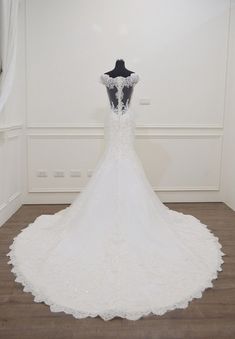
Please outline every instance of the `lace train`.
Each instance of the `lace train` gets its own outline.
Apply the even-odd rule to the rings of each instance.
[[[213,286],[212,282],[222,269],[224,252],[217,238],[198,218],[171,210],[164,205],[152,189],[134,147],[134,139],[135,123],[134,114],[128,106],[130,96],[129,87],[137,83],[138,77],[133,74],[127,78],[119,77],[115,80],[105,76],[101,79],[110,91],[116,86],[113,98],[117,97],[118,101],[117,109],[112,109],[105,122],[106,148],[95,169],[93,175],[86,186],[69,207],[53,215],[42,215],[22,230],[14,240],[7,255],[11,258],[8,263],[13,265],[12,271],[16,277],[16,281],[24,285],[24,291],[33,293],[35,302],[43,302],[50,306],[52,312],[64,312],[79,318],[101,316],[105,321],[117,316],[133,320],[149,314],[161,315],[176,308],[185,308],[193,298],[200,298],[205,289]],[[124,101],[124,88],[127,88]]]
[[[116,308],[115,303],[113,310],[111,307],[104,310],[102,312],[98,311],[84,311],[83,309],[68,307],[55,302],[45,293],[27,279],[24,275],[17,260],[17,255],[15,255],[15,244],[18,238],[18,236],[14,238],[12,245],[10,247],[10,252],[6,255],[10,257],[10,259],[8,263],[13,265],[12,271],[16,277],[14,281],[21,283],[24,287],[24,292],[31,292],[34,297],[34,301],[39,303],[43,302],[49,306],[52,312],[64,312],[72,315],[76,318],[80,319],[88,317],[94,317],[99,316],[106,321],[118,316],[124,318],[131,320],[136,320],[142,317],[147,316],[152,314],[157,315],[162,315],[168,311],[176,309],[182,309],[187,308],[189,302],[196,298],[201,298],[204,291],[208,288],[214,287],[212,281],[217,278],[219,271],[223,271],[221,267],[224,262],[222,258],[225,254],[221,249],[222,247],[218,240],[214,235],[207,227],[207,226],[191,215],[186,215],[180,212],[169,210],[168,212],[177,218],[178,222],[187,219],[187,225],[196,226],[197,228],[199,224],[206,231],[207,237],[203,239],[207,241],[209,246],[214,247],[217,254],[214,259],[214,265],[210,269],[207,276],[206,275],[199,286],[194,290],[190,294],[186,295],[181,299],[171,304],[166,305],[163,307],[157,307],[146,305],[142,309],[137,311],[131,310],[129,311]],[[58,221],[58,217],[65,212],[66,209],[51,216],[45,215],[40,216],[32,223],[28,225],[27,229],[39,228],[40,223],[43,227],[45,227],[44,217],[48,218],[56,218],[55,222]],[[184,278],[183,276],[181,281],[182,287],[184,290]],[[200,250],[199,245],[198,243],[198,249]],[[25,230],[24,228],[21,232]]]

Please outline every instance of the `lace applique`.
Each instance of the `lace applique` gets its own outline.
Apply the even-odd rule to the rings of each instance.
[[[113,78],[111,77],[107,74],[102,74],[101,77],[101,83],[103,83],[108,89],[112,89],[116,86],[117,91],[115,94],[118,103],[116,106],[111,100],[111,110],[117,114],[125,114],[127,110],[128,112],[130,99],[129,97],[124,104],[123,99],[124,95],[123,88],[125,87],[130,88],[128,87],[133,87],[139,80],[139,76],[135,73],[133,73],[127,77],[120,76]]]
[[[102,83],[107,87],[111,89],[118,86],[119,79],[121,79],[121,82],[123,86],[129,87],[135,85],[139,80],[139,76],[135,73],[130,73],[132,74],[127,77],[124,77],[120,76],[113,78],[111,77],[107,74],[102,74],[100,78],[101,82]]]

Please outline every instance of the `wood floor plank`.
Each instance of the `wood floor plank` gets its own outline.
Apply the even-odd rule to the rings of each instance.
[[[223,203],[167,203],[168,207],[181,213],[193,215],[206,225],[219,238],[223,250],[226,254],[224,258],[223,271],[219,273],[217,279],[213,279],[213,288],[209,288],[204,291],[202,298],[192,300],[186,309],[178,309],[168,312],[161,316],[150,315],[137,321],[129,321],[125,319],[117,318],[110,321],[104,321],[98,317],[79,320],[63,313],[52,313],[48,306],[43,303],[35,303],[32,295],[23,291],[23,286],[15,281],[15,276],[11,271],[11,267],[8,263],[9,259],[6,255],[9,251],[9,247],[15,237],[21,230],[36,219],[40,214],[53,214],[69,206],[68,204],[42,205],[23,205],[0,229],[0,339],[72,339],[76,338],[87,339],[181,339],[226,339],[235,339],[235,212]]]

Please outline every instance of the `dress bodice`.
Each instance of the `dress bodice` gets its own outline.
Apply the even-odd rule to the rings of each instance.
[[[135,73],[133,73],[127,77],[120,76],[113,78],[106,74],[101,74],[101,81],[106,87],[108,94],[111,107],[111,111],[108,115],[104,125],[105,129],[105,142],[108,150],[112,156],[118,157],[130,157],[131,153],[133,153],[133,147],[135,132],[135,124],[134,113],[129,107],[134,85],[139,81],[139,76]]]
[[[132,96],[134,86],[139,80],[139,76],[135,73],[131,73],[130,75],[126,77],[120,76],[114,77],[116,78],[111,77],[107,74],[102,74],[101,77],[101,81],[106,87],[111,107],[112,110],[116,113],[120,115],[124,114],[129,108],[130,101]]]

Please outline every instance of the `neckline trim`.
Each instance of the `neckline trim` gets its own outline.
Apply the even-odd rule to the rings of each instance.
[[[122,78],[122,84],[129,87],[134,85],[139,81],[139,77],[137,73],[133,72],[135,73],[132,73],[128,76],[127,77],[121,76],[114,77],[114,78],[105,73],[103,73],[100,77],[100,81],[108,87],[113,88],[113,86],[117,85]]]

